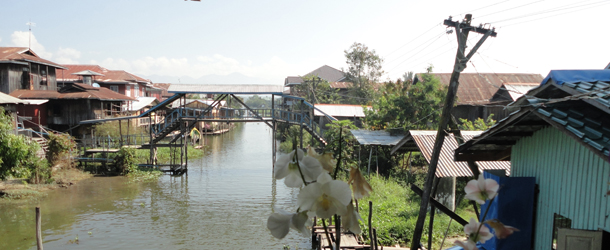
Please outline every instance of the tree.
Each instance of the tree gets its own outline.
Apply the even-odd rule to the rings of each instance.
[[[369,48],[363,44],[359,43],[354,43],[349,49],[344,51],[348,68],[346,72],[346,77],[347,81],[352,82],[353,86],[350,90],[350,95],[354,96],[359,98],[353,98],[354,102],[361,104],[366,104],[368,100],[372,100],[374,89],[373,84],[378,83],[380,78],[384,72],[381,65],[383,60],[380,56],[376,54],[375,50],[369,50]]]
[[[461,124],[459,126],[460,130],[477,130],[484,131],[495,125],[496,121],[492,119],[494,114],[490,114],[485,120],[481,118],[477,118],[474,122],[469,120],[460,118],[459,120]]]
[[[407,77],[407,81],[398,80],[394,82],[385,83],[379,90],[380,94],[373,102],[371,110],[365,109],[365,124],[369,129],[378,130],[392,128],[417,129],[432,129],[436,128],[440,117],[447,87],[441,84],[439,79],[432,75],[432,66],[427,68],[427,73],[421,74],[422,80],[413,85],[413,80]],[[408,76],[413,74],[405,74]]]
[[[329,82],[316,76],[303,76],[303,83],[295,86],[296,94],[299,96],[304,96],[307,102],[315,104],[318,103],[330,104],[334,104],[339,103],[340,97],[337,90],[336,90],[331,87]]]
[[[245,102],[245,103],[248,107],[256,109],[261,108],[271,108],[271,100],[268,100],[261,97],[257,95],[253,95],[252,97],[248,98]]]

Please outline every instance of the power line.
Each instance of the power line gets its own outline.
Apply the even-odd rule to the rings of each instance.
[[[506,2],[510,1],[511,0],[507,0],[500,2],[489,5],[479,8],[472,10],[462,13],[459,14],[460,16],[464,14],[472,13],[472,12],[476,11],[490,7]]]
[[[441,36],[445,34],[445,31],[442,32],[442,33],[437,36],[433,37],[410,50],[392,60],[387,62],[388,63],[384,63],[385,65],[389,64],[406,55],[417,49],[432,40],[438,40]]]
[[[517,6],[512,8],[506,9],[499,11],[484,15],[478,16],[477,19],[487,16],[493,15],[495,14],[504,12],[515,9],[527,6],[540,2],[544,1],[545,0],[540,0],[538,1],[529,3]]]
[[[418,51],[418,52],[411,56],[414,56],[420,53],[427,48],[433,44],[441,38],[445,33],[441,34],[440,36],[436,37],[436,39],[431,43],[430,43],[422,49]],[[399,66],[403,63],[410,59],[411,58],[408,58],[399,63],[393,68],[392,69],[392,70]]]
[[[423,33],[418,36],[417,36],[405,44],[404,44],[398,48],[391,52],[387,54],[386,54],[385,58],[386,57],[401,49],[405,46],[418,39],[422,36],[426,34],[431,31],[438,26],[441,26],[442,24],[443,23],[439,23],[433,26],[429,29]]]
[[[607,1],[598,5],[571,11],[560,13],[557,14],[544,17],[533,19],[521,22],[513,23],[502,26],[502,27],[506,27],[519,24],[526,23],[534,21],[548,18],[566,14],[584,10],[593,8],[606,4],[610,3],[610,1]]]
[[[610,3],[609,1],[600,1],[592,3],[585,4],[574,6],[573,5],[582,3],[588,1],[582,1],[582,2],[565,5],[541,11],[533,12],[526,14],[510,18],[508,18],[492,22],[493,23],[499,23],[507,21],[510,21],[523,18],[550,13],[569,9],[582,7],[591,5],[600,4],[592,7],[596,7],[605,4]],[[562,14],[571,13],[569,12],[564,12],[566,13],[562,13]]]

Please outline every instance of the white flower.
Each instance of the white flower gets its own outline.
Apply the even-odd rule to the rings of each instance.
[[[485,179],[482,174],[480,174],[478,180],[473,180],[469,181],[464,189],[466,193],[465,198],[475,201],[480,204],[485,204],[485,200],[494,198],[496,195],[499,188],[498,184],[495,180],[491,179]]]
[[[335,167],[336,167],[337,161],[333,158],[333,154],[331,153],[318,154],[312,147],[308,147],[307,154],[307,155],[312,157],[318,160],[322,166],[324,170],[328,171],[326,172],[332,173]]]
[[[478,250],[478,248],[476,245],[476,243],[469,239],[465,241],[455,241],[454,244],[461,247],[465,250]]]
[[[370,191],[372,191],[372,187],[370,185],[366,180],[361,173],[361,172],[358,167],[354,167],[350,169],[350,176],[347,184],[351,184],[354,194],[354,198],[356,199],[360,199],[363,197],[368,196]]]
[[[344,230],[348,230],[356,234],[361,234],[362,232],[358,221],[362,220],[361,216],[358,213],[354,208],[353,203],[354,202],[350,202],[350,203],[347,207],[347,211],[345,216],[343,216],[341,221],[343,226]]]
[[[480,241],[481,243],[485,243],[485,242],[493,237],[488,227],[479,225],[482,225],[473,218],[470,218],[470,220],[468,224],[464,227],[464,231],[468,236],[469,234],[469,239],[473,241],[474,242]],[[477,235],[477,230],[479,230],[479,226],[480,227],[480,230]]]
[[[330,218],[332,215],[337,214],[341,216],[347,212],[347,206],[351,199],[351,191],[348,184],[339,180],[333,180],[328,173],[324,172],[317,177],[317,182],[308,185],[301,190],[297,197],[297,205],[301,211],[308,210],[315,213],[318,218]]]
[[[277,179],[281,179],[285,178],[284,183],[289,187],[298,188],[303,186],[301,174],[294,158],[295,150],[291,152],[281,156],[277,159],[274,172],[274,177]],[[323,171],[322,167],[319,161],[312,157],[308,156],[304,156],[304,153],[301,149],[296,150],[300,168],[306,182],[310,182],[316,179]]]
[[[284,238],[288,233],[290,228],[298,231],[305,237],[310,237],[310,230],[306,227],[309,223],[309,218],[305,212],[297,213],[291,213],[277,208],[278,212],[271,214],[267,222],[267,227],[270,231],[273,236],[279,239]]]

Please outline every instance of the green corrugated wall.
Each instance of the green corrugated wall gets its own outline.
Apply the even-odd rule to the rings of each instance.
[[[607,160],[603,159],[562,132],[552,127],[548,127],[537,132],[531,137],[522,138],[512,147],[511,164],[511,176],[518,177],[535,177],[540,191],[537,203],[535,237],[535,249],[546,250],[551,249],[552,237],[553,215],[557,213],[572,220],[572,228],[579,229],[594,230],[603,229],[610,232],[610,200],[606,194],[609,189],[610,175],[610,165]]]

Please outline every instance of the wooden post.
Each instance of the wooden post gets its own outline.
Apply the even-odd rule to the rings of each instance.
[[[373,231],[374,247],[375,250],[378,250],[377,234],[377,232],[375,228],[372,229]],[[373,245],[373,244],[371,244],[371,248]]]
[[[457,90],[459,85],[459,77],[469,59],[482,44],[489,35],[495,36],[495,33],[491,30],[481,28],[477,28],[470,26],[472,15],[466,14],[464,22],[454,22],[449,19],[444,21],[446,25],[454,25],[458,42],[458,48],[455,60],[454,69],[451,76],[448,91],[442,113],[430,162],[426,180],[424,187],[418,218],[414,231],[410,248],[413,250],[417,249],[421,243],[421,237],[431,194],[434,176],[436,171],[441,149],[443,145],[445,137],[445,131],[451,116],[451,110],[454,104]],[[465,51],[468,35],[470,30],[479,33],[486,33],[465,57]]]
[[[335,249],[340,249],[341,241],[341,216],[340,216],[336,214],[334,215],[335,219]]]
[[[153,128],[152,123],[150,127],[149,125],[149,143],[150,149],[149,154],[149,164],[151,164],[154,168],[154,149],[153,132]],[[152,119],[152,114],[154,112],[149,113],[149,119]]]
[[[304,100],[301,100],[301,108],[300,106],[301,112],[301,120],[299,121],[300,125],[300,148],[303,149],[303,130],[304,114],[303,110]]]
[[[37,248],[39,250],[43,250],[43,244],[41,230],[41,218],[40,207],[36,207],[35,209],[36,215],[36,230]]]
[[[370,151],[369,160],[367,174],[371,175],[370,174],[371,164],[372,154],[373,148],[374,147],[370,146],[371,147]]]
[[[372,201],[369,201],[369,207],[368,224],[368,229],[369,239],[371,243],[370,242],[371,247],[372,247],[374,243],[373,242],[372,225],[372,203],[373,205]]]
[[[120,137],[119,142],[121,148],[123,145],[123,141],[122,126],[122,120],[119,120],[119,131]]]

